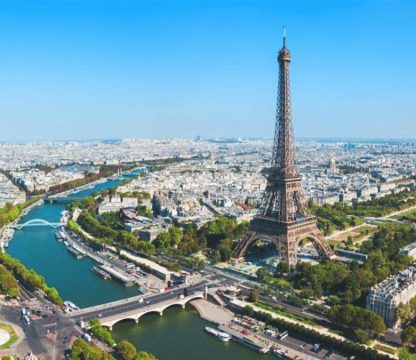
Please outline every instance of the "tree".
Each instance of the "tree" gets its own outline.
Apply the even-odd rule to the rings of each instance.
[[[329,319],[340,326],[346,327],[354,331],[359,330],[365,330],[368,336],[375,334],[382,334],[386,331],[386,327],[383,318],[371,311],[360,307],[349,304],[345,305],[336,305],[331,308],[328,314]],[[359,337],[363,334],[359,333]]]
[[[416,327],[412,326],[409,326],[402,331],[401,336],[401,340],[404,345],[411,346],[415,346],[416,344]]]
[[[73,344],[69,358],[71,360],[115,360],[113,356],[95,346],[88,344],[84,339],[78,338]]]
[[[410,353],[408,349],[403,347],[403,348],[400,349],[398,354],[399,358],[399,360],[412,360],[413,358],[413,357]]]
[[[122,340],[117,346],[117,350],[122,360],[133,360],[135,359],[137,355],[137,351],[134,345],[130,343],[130,342],[126,340]]]
[[[249,292],[248,301],[252,303],[256,303],[259,299],[259,293],[258,289],[252,289],[250,293]]]
[[[396,313],[397,317],[404,323],[411,318],[411,313],[410,306],[406,304],[400,303],[397,308]]]
[[[219,250],[216,250],[214,253],[213,259],[214,263],[219,263],[221,260],[221,254]]]
[[[366,331],[359,329],[358,329],[354,331],[354,337],[357,341],[358,342],[362,344],[367,344],[369,341],[368,333]]]
[[[261,281],[267,281],[272,275],[266,268],[262,267],[256,271],[257,278]]]
[[[250,317],[252,317],[254,314],[254,310],[250,305],[246,305],[244,311],[245,309],[245,314]]]
[[[289,266],[287,262],[280,261],[277,265],[277,270],[278,274],[283,275],[288,273],[289,271]]]

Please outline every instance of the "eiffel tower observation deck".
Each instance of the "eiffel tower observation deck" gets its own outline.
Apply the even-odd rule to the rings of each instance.
[[[286,45],[286,38],[284,30],[283,41],[283,46],[278,54],[279,74],[276,120],[270,172],[267,178],[267,183],[259,213],[253,219],[250,223],[249,229],[245,235],[237,244],[233,251],[233,258],[239,258],[243,257],[249,245],[259,239],[271,240],[276,246],[280,261],[288,264],[290,270],[295,269],[297,262],[297,249],[299,242],[305,239],[311,240],[321,258],[330,257],[334,255],[332,250],[321,235],[316,223],[316,218],[312,216],[303,193],[302,180],[296,165],[295,147],[292,122],[290,83],[290,71],[291,54]]]

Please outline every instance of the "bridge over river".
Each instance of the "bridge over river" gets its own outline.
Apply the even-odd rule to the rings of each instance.
[[[205,297],[207,282],[203,281],[196,285],[183,288],[178,288],[163,293],[145,297],[141,295],[109,303],[82,309],[70,312],[67,316],[78,322],[83,321],[87,322],[92,319],[96,318],[100,319],[101,324],[112,329],[113,325],[124,320],[132,320],[137,323],[142,316],[151,313],[157,313],[161,315],[168,308],[174,306],[181,306],[183,309],[191,300],[202,299]]]
[[[43,219],[32,219],[24,223],[20,223],[11,225],[8,226],[8,228],[18,229],[22,229],[26,227],[34,227],[45,226],[49,226],[53,228],[57,228],[63,225],[62,223],[58,222],[49,222]]]

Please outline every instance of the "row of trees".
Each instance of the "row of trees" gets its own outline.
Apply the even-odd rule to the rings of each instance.
[[[247,223],[237,224],[236,220],[220,216],[213,220],[206,223],[199,229],[193,224],[187,224],[183,226],[183,230],[177,227],[172,227],[169,230],[158,235],[154,242],[157,251],[161,252],[168,251],[175,252],[181,255],[189,255],[208,248],[213,250],[213,260],[216,262],[230,260],[232,253],[232,247],[235,239],[240,238],[247,229]]]
[[[50,301],[58,305],[62,305],[63,302],[57,290],[54,288],[49,287],[46,283],[44,278],[38,274],[32,269],[28,270],[24,265],[17,260],[13,258],[8,254],[0,253],[0,263],[7,269],[26,286],[31,289],[34,290],[38,289],[44,292]]]
[[[91,333],[99,340],[105,343],[111,347],[115,346],[116,344],[111,332],[107,327],[102,326],[99,320],[95,318],[96,319],[91,319],[89,322]]]
[[[402,270],[411,263],[411,259],[403,254],[399,253],[399,249],[414,241],[416,234],[416,230],[406,225],[387,224],[382,226],[374,235],[372,239],[362,244],[361,251],[368,254],[368,259],[361,264],[353,262],[348,265],[329,261],[326,261],[314,266],[306,263],[302,263],[298,264],[296,275],[294,282],[297,288],[304,291],[304,295],[319,297],[323,295],[337,295],[344,303],[361,303],[364,297],[373,285]]]
[[[331,234],[335,230],[341,230],[351,226],[355,226],[360,224],[364,221],[359,217],[382,217],[396,211],[402,210],[410,207],[416,205],[416,188],[410,190],[406,190],[396,194],[390,194],[384,197],[370,200],[350,205],[343,203],[336,203],[333,205],[326,204],[322,206],[317,206],[312,203],[309,204],[312,212],[316,215],[319,228],[327,235]],[[413,216],[410,220],[414,220]]]
[[[384,334],[386,330],[386,326],[382,317],[369,310],[350,304],[345,305],[338,305],[332,306],[328,314],[329,319],[335,324],[342,328],[347,329],[352,331],[356,340],[361,343],[367,343],[370,338],[376,335]]]
[[[333,205],[326,204],[322,206],[316,206],[310,203],[312,213],[317,216],[317,222],[318,226],[322,232],[326,235],[330,235],[333,231],[338,230],[343,230],[349,227],[359,225],[363,223],[363,220],[359,218],[354,216],[350,216],[346,210],[349,206],[342,203],[337,203]]]
[[[14,205],[10,203],[6,203],[4,207],[0,209],[0,228],[10,223],[16,219],[18,218],[18,217],[22,212],[25,208],[31,205],[38,200],[39,200],[39,197],[33,197],[33,198],[29,200],[22,204]]]
[[[92,210],[90,211],[83,211],[78,218],[78,223],[84,231],[93,236],[95,240],[85,239],[92,242],[96,246],[102,246],[103,244],[112,245],[117,245],[125,247],[151,255],[155,254],[156,250],[154,244],[150,242],[140,240],[136,235],[124,230],[115,230],[114,228],[120,229],[119,224],[111,218],[112,214],[107,214],[99,221]],[[68,223],[68,226],[70,226],[71,230],[79,232],[76,228],[76,224]]]
[[[285,331],[286,330],[295,337],[303,341],[310,343],[319,343],[324,347],[341,353],[347,356],[354,356],[358,359],[375,360],[392,360],[388,355],[381,355],[376,351],[350,341],[345,341],[326,335],[324,335],[314,330],[309,329],[302,325],[286,321],[280,318],[273,318],[271,314],[260,311],[254,311],[254,309],[249,306],[245,310],[246,314],[277,328],[281,331]]]
[[[115,360],[114,356],[107,352],[94,345],[87,343],[84,339],[78,338],[73,344],[69,358],[71,360]],[[155,356],[149,353],[142,351],[138,351],[135,346],[126,340],[122,340],[116,345],[114,354],[118,360],[157,360]]]
[[[0,292],[11,297],[16,297],[20,295],[20,292],[16,279],[10,271],[4,267],[5,266],[0,265]]]
[[[132,167],[130,167],[123,165],[101,165],[98,173],[86,173],[84,178],[72,180],[68,182],[56,185],[50,188],[49,191],[51,193],[57,193],[66,191],[71,190],[98,180],[102,178],[109,177],[115,174],[120,170],[127,170]]]
[[[400,303],[396,311],[397,317],[402,321],[400,322],[404,323],[413,318],[416,313],[416,297],[412,297],[409,302],[405,304],[404,303]]]

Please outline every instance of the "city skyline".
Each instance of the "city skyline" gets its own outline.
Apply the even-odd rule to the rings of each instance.
[[[0,106],[3,129],[0,141],[116,139],[123,138],[222,137],[269,138],[274,125],[277,71],[276,55],[280,45],[282,24],[287,26],[289,45],[296,57],[292,82],[294,98],[294,127],[298,138],[413,139],[416,133],[412,101],[416,93],[412,86],[415,70],[412,60],[416,49],[411,37],[416,29],[411,20],[413,4],[409,1],[375,3],[371,1],[306,3],[302,2],[225,2],[219,3],[191,2],[159,4],[140,2],[107,2],[103,4],[75,2],[53,3],[6,3],[2,5],[3,30],[0,39],[5,55],[0,61],[3,83]],[[302,12],[315,15],[302,20]]]

